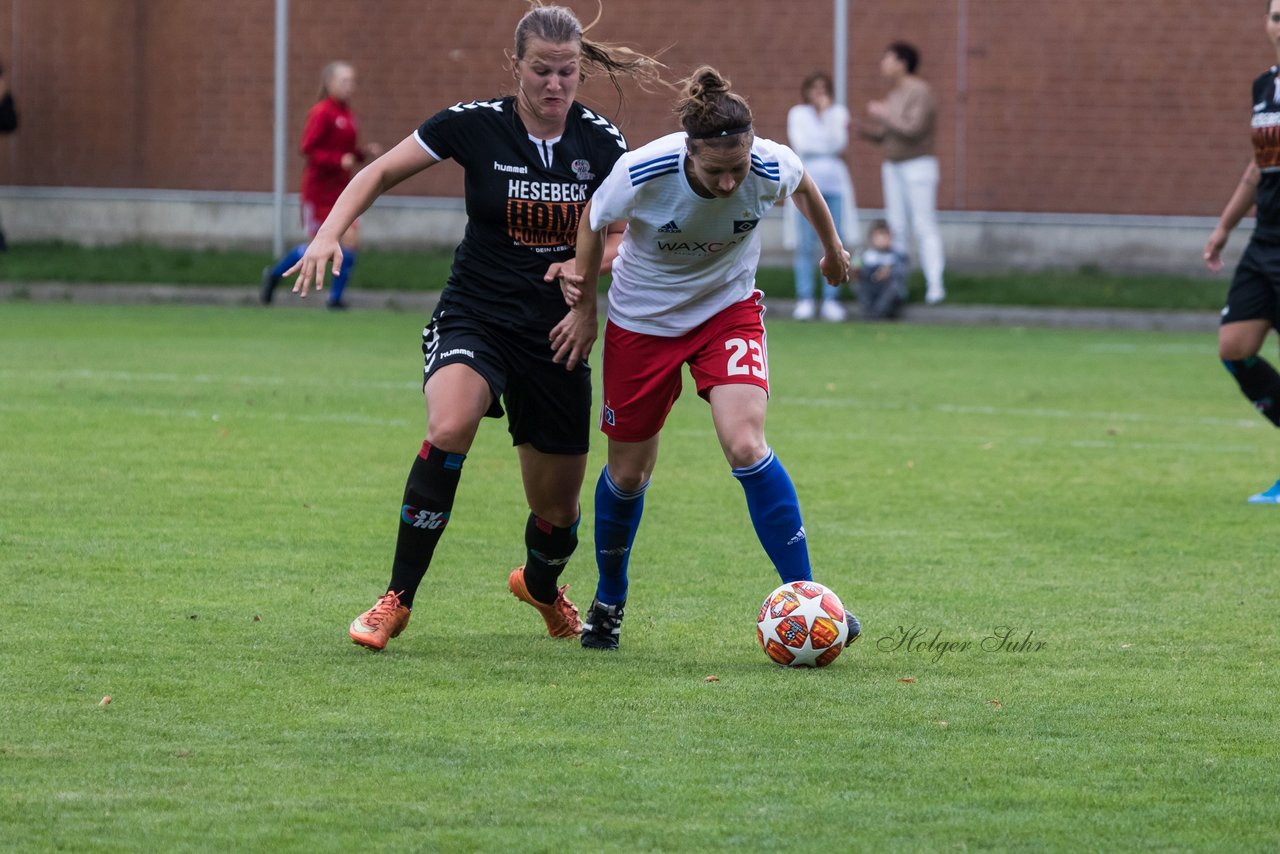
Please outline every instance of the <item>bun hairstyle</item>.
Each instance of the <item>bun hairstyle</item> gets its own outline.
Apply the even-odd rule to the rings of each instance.
[[[595,19],[584,27],[571,9],[556,5],[546,5],[540,0],[528,0],[530,8],[517,25],[514,36],[514,58],[523,60],[530,40],[535,38],[555,45],[575,43],[580,47],[582,63],[581,80],[587,80],[594,71],[605,71],[621,99],[622,91],[620,80],[623,76],[635,80],[645,89],[651,84],[662,85],[661,70],[666,67],[658,60],[625,47],[586,39],[585,33],[598,23],[603,13],[603,2]]]
[[[711,66],[702,66],[683,82],[682,92],[674,110],[684,130],[692,140],[730,142],[735,145],[749,143],[752,132],[752,113],[745,99],[731,91],[731,82]]]

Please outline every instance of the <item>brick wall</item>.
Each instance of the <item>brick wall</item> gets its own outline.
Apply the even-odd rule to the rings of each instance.
[[[1089,0],[850,0],[848,95],[854,113],[883,90],[876,66],[887,42],[913,40],[923,51],[922,76],[934,83],[942,103],[939,131],[942,209],[1133,214],[1216,215],[1250,155],[1247,126],[1249,81],[1276,58],[1263,36],[1263,3],[1256,0],[1164,0],[1160,4]],[[0,142],[0,184],[265,191],[271,188],[274,0],[0,0],[0,51],[23,116],[20,132]],[[503,54],[526,4],[515,0],[292,0],[290,24],[290,189],[297,187],[301,160],[294,154],[304,114],[315,98],[320,67],[331,58],[350,59],[360,72],[360,89],[354,104],[364,137],[390,146],[443,105],[511,91]],[[718,66],[751,101],[761,134],[785,139],[785,115],[806,72],[831,66],[832,1],[819,0],[606,0],[603,17],[591,36],[662,54],[673,72],[684,74],[703,61]],[[579,98],[617,119],[634,145],[674,129],[667,96],[646,94],[629,85],[623,110],[606,80],[586,83]],[[878,149],[858,141],[847,152],[861,204],[880,207]],[[444,163],[409,181],[398,192],[420,195],[459,195],[459,169]],[[571,2],[585,19],[594,15],[595,3]]]

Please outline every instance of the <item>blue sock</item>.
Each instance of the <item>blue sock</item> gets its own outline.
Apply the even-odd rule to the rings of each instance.
[[[333,278],[329,303],[337,303],[341,301],[341,297],[357,261],[358,253],[353,249],[344,248],[342,265],[338,274]]]
[[[283,256],[283,258],[272,268],[271,275],[275,278],[279,278],[291,267],[301,259],[307,247],[307,243],[303,243],[296,246]]]
[[[595,497],[595,537],[596,557],[599,576],[596,597],[602,604],[619,605],[626,601],[628,589],[627,571],[630,552],[643,512],[644,494],[648,487],[647,481],[640,489],[630,493],[620,490],[610,477],[607,466],[602,470],[596,486]]]
[[[812,579],[806,539],[797,496],[792,482],[784,467],[770,449],[766,456],[753,465],[732,470],[732,474],[743,486],[750,516],[758,538],[784,583]]]

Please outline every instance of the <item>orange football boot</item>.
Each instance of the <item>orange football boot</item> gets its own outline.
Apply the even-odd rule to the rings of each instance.
[[[389,591],[378,599],[373,607],[358,617],[350,624],[349,634],[353,642],[376,651],[384,649],[390,639],[396,637],[407,627],[411,614],[410,608],[401,605],[398,592]]]
[[[550,636],[560,638],[576,637],[581,634],[583,628],[578,608],[565,597],[564,593],[568,588],[568,584],[559,588],[554,603],[548,604],[538,601],[528,592],[524,578],[524,566],[519,566],[509,574],[508,585],[509,589],[515,597],[535,607],[544,619]]]

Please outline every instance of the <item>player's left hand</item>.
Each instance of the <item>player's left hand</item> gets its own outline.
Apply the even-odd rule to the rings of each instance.
[[[1227,244],[1228,233],[1220,227],[1215,228],[1206,244],[1202,257],[1207,268],[1214,273],[1220,272],[1224,265],[1221,253]]]
[[[554,352],[553,361],[558,364],[563,363],[566,370],[573,370],[579,362],[586,362],[598,334],[597,314],[593,307],[589,310],[577,307],[570,310],[560,322],[552,329],[549,337],[551,346]]]
[[[851,254],[842,248],[837,256],[824,255],[820,262],[820,268],[825,279],[829,284],[836,285],[850,281],[851,271]]]
[[[343,253],[339,242],[328,237],[322,231],[314,237],[299,261],[283,273],[282,277],[286,278],[299,274],[291,291],[304,299],[310,290],[320,291],[324,287],[326,270],[331,268],[334,277],[338,277],[343,261]]]
[[[547,282],[558,281],[566,304],[571,308],[576,306],[581,297],[581,285],[584,280],[582,276],[577,273],[575,259],[569,259],[568,261],[552,264],[543,278]]]

